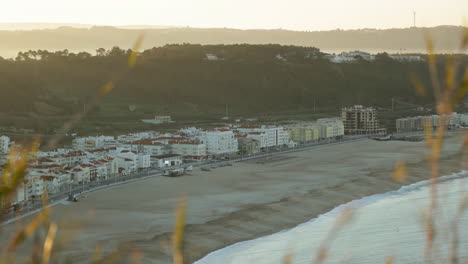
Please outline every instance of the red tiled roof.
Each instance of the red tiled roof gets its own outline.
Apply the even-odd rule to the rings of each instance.
[[[132,145],[161,145],[163,144],[159,142],[155,142],[156,139],[146,139],[144,140],[140,140],[127,143],[127,144]]]
[[[152,141],[161,140],[187,140],[187,138],[183,137],[157,137],[159,138],[152,139]]]
[[[55,179],[55,177],[53,176],[48,176],[44,175],[39,177],[43,180],[50,181],[51,181]]]
[[[190,145],[197,145],[202,144],[197,141],[192,141],[188,140],[186,141],[169,141],[169,144],[175,144]]]
[[[247,134],[256,135],[260,135],[265,133],[263,132],[250,132]]]

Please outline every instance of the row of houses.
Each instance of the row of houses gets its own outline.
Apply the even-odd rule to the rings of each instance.
[[[74,186],[107,180],[116,177],[133,173],[138,171],[150,169],[151,165],[151,156],[145,153],[133,151],[123,148],[112,147],[107,149],[97,149],[84,151],[68,149],[60,149],[50,152],[45,152],[39,151],[36,156],[29,161],[25,174],[16,193],[11,202],[13,204],[21,204],[28,200],[39,199],[45,191],[50,195],[66,191]],[[20,152],[12,151],[10,155],[4,156],[10,164],[14,164],[22,159]],[[7,179],[9,178],[13,179],[11,172],[0,168],[0,174]]]
[[[289,126],[288,129],[290,136],[291,140],[298,143],[307,143],[327,139],[331,139],[342,138],[344,135],[344,126],[343,121],[337,118],[327,118],[325,119],[319,119],[314,123],[300,123]]]
[[[423,131],[425,127],[429,127],[430,129],[434,130],[442,124],[448,128],[463,127],[468,126],[468,114],[460,114],[455,112],[451,114],[443,116],[435,115],[420,116],[401,118],[396,120],[396,131],[400,133],[404,132]]]
[[[274,148],[280,148],[308,142],[331,138],[338,138],[344,136],[344,126],[342,121],[337,118],[321,119],[312,124],[307,123],[287,126],[267,125],[228,125],[216,128],[206,129],[192,127],[180,129],[178,132],[162,134],[155,132],[143,132],[117,136],[76,137],[73,141],[72,148],[60,148],[53,151],[38,151],[29,164],[25,176],[17,193],[12,202],[14,204],[20,204],[26,201],[37,199],[45,192],[51,195],[85,184],[102,181],[152,168],[181,167],[184,163],[212,159],[217,159],[240,154],[252,154]],[[1,152],[8,153],[11,144],[8,137],[0,137],[2,144]],[[22,158],[9,155],[2,155],[11,162]],[[9,172],[0,171],[0,174]]]

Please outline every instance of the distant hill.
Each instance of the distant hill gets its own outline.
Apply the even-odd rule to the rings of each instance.
[[[0,30],[13,31],[19,31],[17,30],[24,31],[38,30],[51,29],[56,29],[62,27],[83,28],[87,28],[87,29],[91,28],[96,25],[90,24],[68,23],[0,23]],[[175,28],[174,26],[154,25],[123,25],[121,26],[116,26],[116,28],[127,29],[156,29],[171,28]]]
[[[397,114],[388,110],[395,106],[395,110],[410,111],[417,106],[433,107],[433,98],[430,93],[424,97],[419,96],[410,80],[410,75],[418,76],[426,87],[430,87],[427,60],[407,62],[394,61],[386,54],[378,54],[374,61],[358,60],[352,63],[331,63],[319,49],[310,47],[271,45],[206,45],[174,44],[142,51],[134,67],[128,69],[128,58],[130,51],[117,48],[100,51],[98,56],[83,52],[73,53],[65,51],[50,52],[42,50],[21,53],[17,60],[0,60],[0,126],[30,128],[50,131],[61,126],[75,114],[90,111],[85,120],[76,126],[77,132],[96,133],[148,129],[148,125],[138,120],[150,118],[156,114],[170,114],[177,121],[177,125],[199,125],[200,120],[210,124],[225,115],[226,104],[232,116],[262,116],[266,118],[287,114],[294,119],[303,114],[336,115],[342,106],[357,104],[371,105],[394,117],[385,117],[390,126]],[[91,103],[101,87],[110,80],[115,80],[115,85],[110,93],[95,106]],[[455,55],[462,69],[468,65],[468,55]],[[438,55],[436,61],[441,73],[445,68],[445,55]],[[463,70],[457,73],[457,84],[462,77]],[[130,112],[130,104],[137,108]],[[392,98],[397,99],[394,106]],[[400,117],[408,113],[399,113]]]
[[[149,26],[124,26],[124,28],[108,27],[98,27],[87,25],[63,25],[54,29],[11,31],[4,30],[0,31],[0,56],[7,57],[15,57],[19,51],[34,50],[62,50],[95,52],[100,47],[108,49],[114,46],[118,46],[125,49],[131,47],[140,34],[145,34],[144,49],[153,47],[179,43],[206,44],[270,44],[293,45],[319,48],[324,51],[329,53],[353,50],[361,50],[375,53],[385,51],[391,53],[421,53],[425,51],[425,35],[429,35],[434,40],[437,52],[441,53],[458,51],[461,36],[463,31],[463,27],[451,26],[441,26],[429,28],[410,28],[378,30],[374,29],[346,30],[320,31],[258,30],[243,30],[224,28],[217,29],[185,28],[148,28]],[[45,24],[44,28],[50,28],[51,24]]]

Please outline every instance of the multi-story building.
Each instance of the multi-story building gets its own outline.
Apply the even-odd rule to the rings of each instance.
[[[306,143],[316,141],[318,141],[320,137],[320,126],[316,124],[297,124],[299,125],[292,126],[288,128],[288,131],[290,135],[291,140],[295,141],[293,142]]]
[[[258,141],[259,145],[260,149],[267,148],[269,144],[268,136],[266,132],[248,132],[248,133],[244,135],[248,138]]]
[[[441,116],[437,115],[430,115],[428,116],[417,116],[413,117],[401,118],[396,120],[396,130],[398,133],[405,132],[419,131],[423,131],[426,126],[433,130],[440,126]],[[444,119],[445,125],[448,129],[455,127],[464,126],[468,124],[468,116],[463,114],[451,113],[453,114],[442,116]]]
[[[356,105],[352,107],[346,107],[342,108],[342,118],[344,125],[344,130],[345,134],[351,135],[368,134],[383,134],[387,131],[383,128],[380,128],[379,126],[377,110],[372,107],[365,107],[361,105]]]
[[[46,189],[45,190],[45,185],[43,179],[39,176],[31,176],[26,178],[24,181],[26,191],[26,195],[27,199],[38,198],[40,198]]]
[[[162,168],[169,167],[179,166],[183,164],[183,157],[179,155],[173,154],[167,154],[165,155],[161,155],[152,157],[154,161],[154,162],[158,168]]]
[[[318,125],[320,130],[320,139],[336,138],[340,138],[344,136],[344,126],[343,121],[342,121],[337,118],[324,118],[322,119],[318,119],[317,122]]]
[[[5,136],[0,136],[0,154],[5,154],[9,153],[10,139],[9,137]]]
[[[261,138],[260,140],[262,148],[265,147],[269,148],[271,147],[284,146],[288,145],[290,138],[289,132],[282,127],[278,126],[268,126],[265,125],[261,126],[241,126],[236,128],[237,131],[242,134],[248,134],[254,132],[266,133],[266,142],[264,147],[262,142]],[[254,138],[258,140],[260,139]]]
[[[144,140],[140,140],[132,142],[125,144],[125,146],[127,146],[133,151],[137,151],[147,153],[151,155],[152,156],[156,156],[166,154],[168,153],[168,145],[162,143],[156,140],[148,139]]]
[[[200,141],[192,140],[185,140],[183,141],[177,141],[169,142],[170,148],[170,154],[175,154],[180,155],[184,157],[188,157],[191,159],[202,159],[207,156],[207,147],[205,143],[201,143]]]
[[[193,159],[198,160],[205,158],[207,155],[207,145],[199,140],[193,140],[186,137],[178,136],[173,136],[171,137],[160,137],[152,139],[148,139],[136,141],[125,144],[125,146],[129,147],[131,151],[137,151],[147,153],[152,156],[156,156],[170,154],[175,154],[183,156],[189,159]]]
[[[212,155],[222,155],[236,153],[238,152],[238,143],[234,133],[229,129],[214,129],[212,130],[205,130],[201,132],[201,135],[197,137],[200,141],[206,145],[207,154]]]
[[[247,135],[238,135],[240,136],[236,136],[238,141],[239,149],[239,153],[244,154],[254,154],[260,152],[260,142],[257,140],[247,137]]]

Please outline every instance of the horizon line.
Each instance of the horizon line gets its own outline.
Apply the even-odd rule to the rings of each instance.
[[[75,23],[71,22],[0,22],[0,27],[0,31],[23,31],[46,30],[54,30],[66,27],[77,29],[91,29],[95,27],[109,27],[119,29],[133,30],[156,29],[227,29],[244,31],[255,30],[278,30],[300,32],[316,32],[339,31],[375,30],[409,29],[416,28],[422,29],[426,28],[449,27],[455,27],[468,28],[467,25],[442,24],[433,26],[416,26],[399,27],[377,28],[366,27],[358,28],[352,28],[346,29],[342,28],[314,30],[312,29],[308,30],[303,28],[303,30],[286,28],[246,28],[224,27],[197,27],[186,25],[187,26],[175,25],[167,25],[145,24],[122,24],[118,25],[104,24]],[[32,26],[35,25],[50,25],[50,27],[41,27],[41,26],[22,29],[13,28],[9,29],[5,28],[1,28],[2,25],[28,25]],[[130,28],[135,27],[137,28]]]

